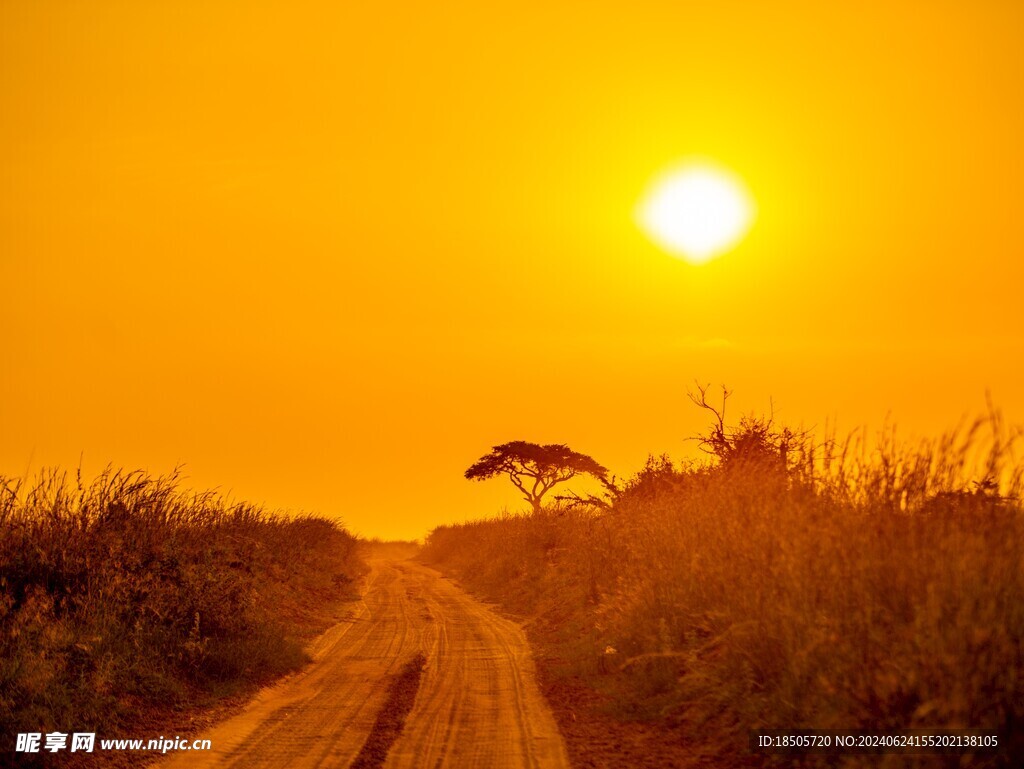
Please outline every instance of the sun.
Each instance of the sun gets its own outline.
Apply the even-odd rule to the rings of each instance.
[[[754,204],[741,181],[728,171],[706,164],[689,164],[675,169],[656,180],[642,201],[637,212],[637,219],[643,230],[664,249],[692,264],[703,264],[733,247],[748,231],[754,217]]]

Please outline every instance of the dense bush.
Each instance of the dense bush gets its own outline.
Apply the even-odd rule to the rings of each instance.
[[[360,569],[356,539],[331,520],[309,516],[288,518],[245,504],[233,504],[212,493],[189,494],[179,490],[176,476],[153,478],[139,472],[106,471],[89,485],[60,471],[45,471],[32,486],[0,477],[0,725],[6,741],[18,731],[96,731],[111,737],[130,713],[134,725],[147,708],[171,706],[266,679],[303,664],[303,637],[324,624],[323,607],[344,597]]]
[[[552,508],[543,515],[516,515],[435,529],[427,540],[424,556],[511,610],[542,619],[559,630],[560,655],[595,686],[612,696],[619,716],[663,720],[671,732],[720,765],[752,761],[745,751],[748,729],[975,727],[995,730],[1012,743],[995,759],[979,759],[978,765],[996,765],[1024,752],[1024,517],[1018,497],[1021,476],[1005,440],[982,442],[978,430],[908,449],[887,438],[868,451],[853,441],[815,445],[809,436],[765,430],[767,421],[748,420],[724,439],[762,441],[759,450],[715,456],[705,465],[674,466],[667,458],[654,459],[619,491],[610,509]],[[901,765],[907,758],[872,756],[862,765]],[[773,450],[785,439],[785,455]]]

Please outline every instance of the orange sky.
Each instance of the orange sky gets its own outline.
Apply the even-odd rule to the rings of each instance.
[[[97,471],[108,462],[162,473],[182,461],[192,487],[218,486],[240,498],[337,515],[365,535],[420,536],[432,525],[521,505],[508,483],[470,484],[461,472],[491,445],[513,439],[566,442],[623,475],[636,469],[649,451],[683,455],[705,420],[684,398],[694,379],[731,385],[737,411],[768,408],[790,423],[880,424],[889,412],[910,433],[932,433],[983,409],[986,388],[1012,421],[1024,421],[1023,215],[1024,5],[1014,2],[418,3],[0,0],[0,426],[0,474],[58,463]],[[635,227],[633,209],[651,178],[692,155],[709,158],[742,176],[758,204],[758,220],[740,247],[705,266],[694,267],[661,252]]]

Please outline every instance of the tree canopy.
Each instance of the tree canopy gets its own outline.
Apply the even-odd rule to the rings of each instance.
[[[554,486],[567,481],[579,475],[590,475],[599,480],[604,480],[608,471],[590,456],[574,451],[564,444],[541,445],[524,441],[514,441],[494,447],[465,471],[465,478],[472,480],[484,480],[501,475],[507,475],[512,483],[520,490],[535,512],[541,512],[543,496]]]

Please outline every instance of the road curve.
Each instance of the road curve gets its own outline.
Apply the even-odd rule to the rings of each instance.
[[[416,697],[402,731],[388,752],[383,769],[568,769],[566,749],[553,717],[536,684],[531,652],[520,626],[497,615],[436,571],[412,561],[372,560],[361,600],[354,606],[351,617],[326,631],[312,647],[313,661],[305,670],[260,693],[241,713],[199,737],[211,739],[213,750],[206,752],[180,752],[158,765],[163,769],[207,767],[309,769],[315,767],[347,767],[358,756],[388,695],[388,687],[405,664],[422,652],[426,659]]]

